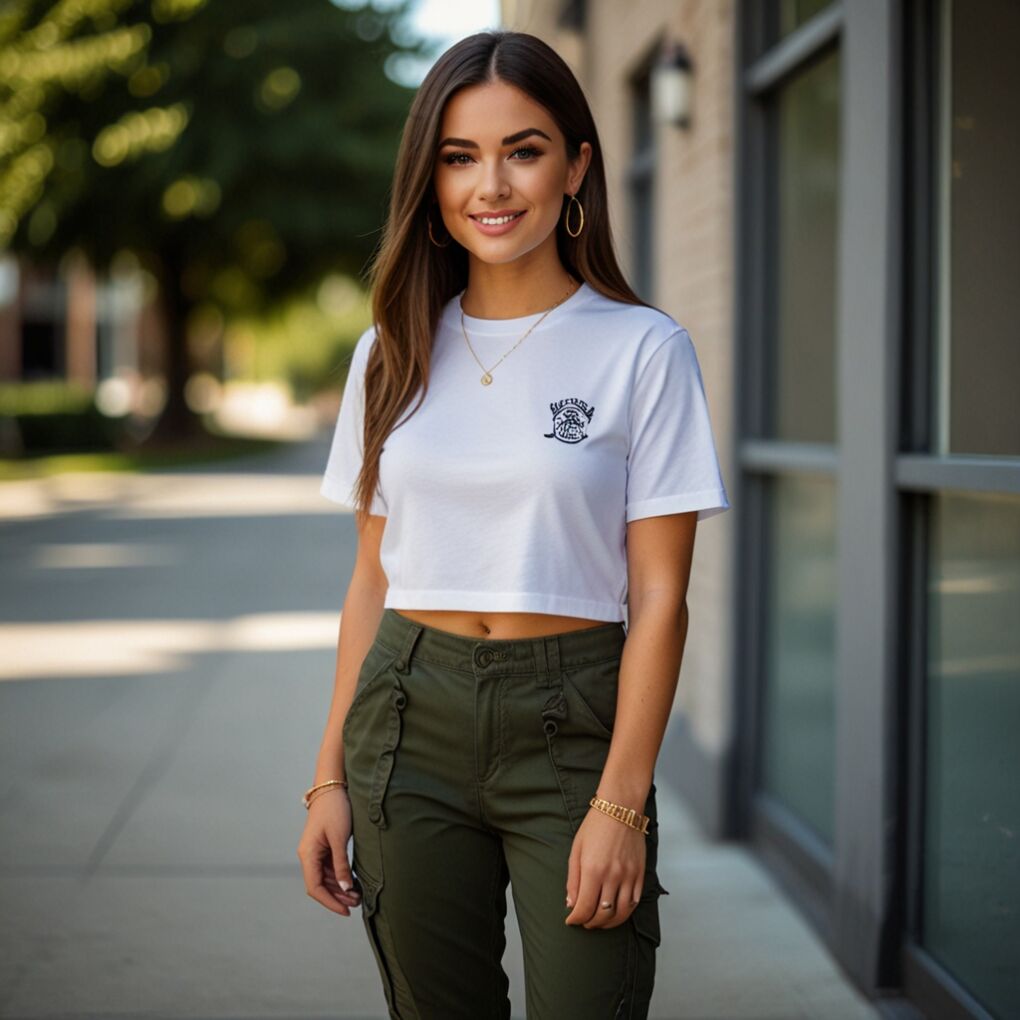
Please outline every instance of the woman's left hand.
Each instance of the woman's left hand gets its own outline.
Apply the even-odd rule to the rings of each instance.
[[[610,928],[626,922],[641,896],[646,864],[646,835],[598,810],[591,808],[576,833],[568,861],[568,874],[566,892],[566,908],[574,906],[565,919],[566,924],[579,924],[586,928]],[[602,909],[601,902],[611,902],[614,909]]]

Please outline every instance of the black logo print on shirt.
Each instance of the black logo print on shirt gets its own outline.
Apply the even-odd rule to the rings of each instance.
[[[595,409],[579,398],[571,397],[549,404],[553,417],[553,431],[543,435],[547,438],[556,438],[567,443],[576,443],[587,438],[586,427],[591,420]]]

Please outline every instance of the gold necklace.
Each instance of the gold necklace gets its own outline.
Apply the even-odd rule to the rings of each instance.
[[[490,369],[486,369],[477,356],[470,342],[466,329],[462,301],[458,302],[460,306],[462,331],[472,355],[483,371],[481,378],[482,385],[489,385],[493,381],[492,372],[544,319],[551,312],[571,296],[577,290],[568,290],[567,294],[558,302],[548,309]],[[571,284],[577,282],[571,277]]]

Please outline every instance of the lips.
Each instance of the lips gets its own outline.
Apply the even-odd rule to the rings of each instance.
[[[485,219],[497,219],[509,216],[513,218],[517,218],[523,214],[524,210],[507,210],[497,212],[474,214],[469,214],[470,218],[477,220]]]
[[[502,215],[510,217],[502,222],[492,223],[483,222],[479,217],[484,216],[502,219],[501,214],[495,213],[469,214],[469,218],[474,222],[476,231],[485,236],[493,238],[505,236],[513,232],[526,214],[527,210],[512,210]]]

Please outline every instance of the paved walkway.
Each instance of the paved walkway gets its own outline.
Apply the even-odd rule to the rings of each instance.
[[[385,1018],[383,999],[358,912],[347,918],[327,912],[305,896],[295,852],[305,813],[297,799],[309,780],[330,695],[338,613],[352,565],[354,521],[317,495],[326,437],[260,460],[147,476],[89,476],[0,485],[0,866],[0,1017]],[[713,1020],[861,1020],[878,1016],[845,982],[822,947],[759,865],[741,847],[706,843],[665,777],[659,777],[660,803],[663,938],[652,1016]],[[510,907],[507,966],[516,1016],[524,1017],[520,944]]]

